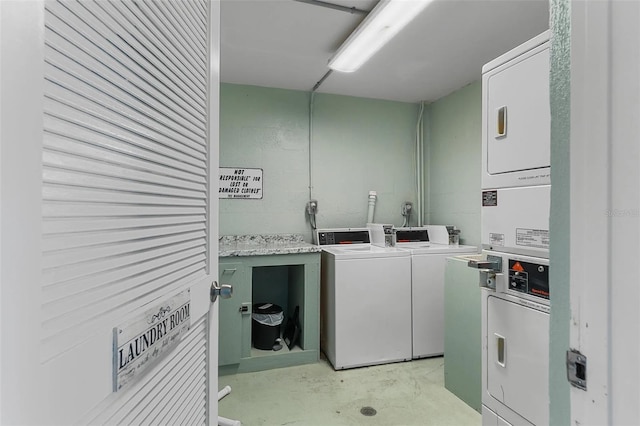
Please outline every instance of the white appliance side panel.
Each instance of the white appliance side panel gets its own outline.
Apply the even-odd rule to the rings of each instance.
[[[548,258],[549,240],[550,185],[515,188],[505,188],[495,190],[495,205],[483,206],[481,210],[482,248]]]
[[[350,260],[335,260],[335,358],[334,367],[338,369],[377,364],[411,359],[411,292],[410,257],[402,257]]]
[[[483,415],[485,406],[492,407],[497,403],[491,396],[488,391],[487,368],[487,340],[488,326],[487,321],[488,317],[487,313],[488,301],[495,293],[495,291],[486,287],[480,287],[481,297],[480,304],[481,302],[481,344],[482,348],[481,357],[482,369],[481,386],[482,392],[481,399],[483,407]]]
[[[497,425],[500,426],[511,426],[513,425],[504,419],[500,417],[497,417]]]
[[[441,255],[412,255],[412,323],[413,345],[413,358],[440,355],[444,354],[444,272],[446,259],[449,255],[439,254]]]
[[[483,405],[482,408],[482,426],[512,426],[512,424],[500,417],[494,412],[487,407]]]
[[[489,297],[487,303],[487,390],[491,396],[535,425],[543,425],[548,424],[549,415],[548,404],[549,330],[549,314],[496,297]],[[504,344],[500,350],[500,339]]]
[[[412,357],[417,358],[440,355],[444,354],[444,279],[446,263],[446,258],[451,257],[451,254],[419,254],[412,256],[412,297]],[[468,253],[475,253],[474,250]]]
[[[550,183],[550,114],[549,91],[549,52],[548,43],[525,53],[512,61],[483,75],[483,167],[482,188],[488,188],[538,185]]]
[[[320,333],[321,337],[321,348],[331,363],[335,365],[335,270],[335,261],[333,255],[323,251],[321,254],[321,313]]]

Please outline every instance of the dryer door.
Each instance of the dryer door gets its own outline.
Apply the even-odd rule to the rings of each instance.
[[[526,170],[545,168],[550,166],[550,142],[549,69],[549,50],[546,48],[534,54],[530,53],[484,78],[487,86],[486,118],[487,164],[487,170],[490,175]]]
[[[487,313],[488,318],[487,339],[487,390],[492,397],[498,400],[530,422],[537,425],[548,424],[549,314],[509,301],[495,297],[489,297]]]

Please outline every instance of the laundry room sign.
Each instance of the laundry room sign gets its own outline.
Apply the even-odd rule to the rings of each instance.
[[[219,172],[220,176],[219,181],[219,199],[263,199],[263,170],[258,168],[224,168],[220,167]]]
[[[186,290],[156,305],[142,314],[123,324],[113,329],[113,391],[117,392],[135,380],[146,370],[155,363],[177,345],[190,329],[190,290]]]

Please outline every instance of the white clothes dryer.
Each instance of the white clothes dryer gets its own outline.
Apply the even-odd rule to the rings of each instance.
[[[411,360],[411,295],[410,254],[406,251],[391,247],[386,248],[373,246],[367,242],[371,240],[362,232],[369,232],[366,228],[357,235],[347,235],[354,230],[319,230],[317,240],[323,247],[321,262],[321,347],[327,358],[336,370],[401,361]],[[356,244],[345,244],[345,236],[352,242],[355,236],[361,242]]]
[[[396,228],[396,247],[408,251],[411,255],[411,272],[412,358],[416,359],[425,357],[438,356],[444,354],[444,278],[446,262],[446,258],[462,254],[476,254],[478,250],[476,246],[440,244],[429,242],[429,234],[426,227]],[[442,226],[444,233],[448,236],[447,228]]]
[[[547,425],[549,420],[548,397],[549,335],[549,259],[504,253],[484,251],[493,264],[499,258],[497,269],[502,272],[482,274],[481,288],[482,342],[482,408],[483,425]]]

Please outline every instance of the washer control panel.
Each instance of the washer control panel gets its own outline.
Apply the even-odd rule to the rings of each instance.
[[[327,245],[350,244],[366,244],[370,243],[370,233],[368,229],[360,229],[354,228],[352,229],[321,229],[316,231],[315,240],[316,244],[323,246]]]
[[[510,290],[538,297],[545,299],[549,299],[549,266],[545,265],[521,261],[522,260],[509,259],[508,265],[509,267],[509,276],[508,289]]]

